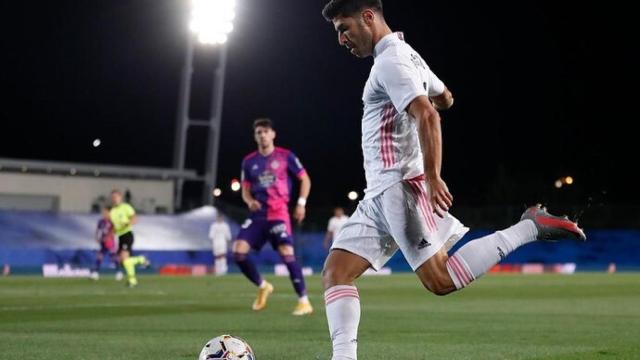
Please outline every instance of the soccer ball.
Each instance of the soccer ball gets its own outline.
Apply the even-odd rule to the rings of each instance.
[[[242,339],[231,335],[222,335],[208,341],[203,348],[199,356],[199,360],[255,360],[255,356],[249,344]]]

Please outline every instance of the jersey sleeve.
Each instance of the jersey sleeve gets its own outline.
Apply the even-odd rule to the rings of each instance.
[[[289,171],[293,174],[299,179],[306,175],[306,171],[299,159],[293,152],[290,152],[288,156],[287,161]]]
[[[241,166],[241,186],[250,188],[251,186],[251,182],[249,178],[248,177],[248,171],[247,167],[248,165],[246,160],[243,160]]]
[[[429,78],[428,91],[428,95],[432,97],[434,96],[438,96],[444,93],[445,89],[445,86],[443,82],[429,69]]]
[[[135,210],[130,204],[126,204],[126,209],[125,207],[126,213],[129,218],[135,215],[136,214]]]
[[[429,84],[423,80],[419,69],[410,59],[401,57],[395,57],[391,59],[386,59],[379,63],[379,68],[377,72],[378,81],[390,98],[394,106],[398,112],[402,112],[406,110],[410,103],[416,98],[423,95],[428,96]]]

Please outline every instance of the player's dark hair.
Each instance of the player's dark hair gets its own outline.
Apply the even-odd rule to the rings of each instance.
[[[259,118],[255,120],[253,124],[253,128],[254,130],[258,127],[264,127],[268,128],[273,129],[273,125],[272,121],[268,118]]]
[[[338,16],[344,16],[346,17],[351,16],[361,11],[366,8],[371,8],[381,13],[382,13],[383,7],[382,0],[332,0],[326,4],[322,12],[322,14],[327,21],[331,21]]]

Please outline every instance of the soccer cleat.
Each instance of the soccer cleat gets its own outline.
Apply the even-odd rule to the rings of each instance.
[[[143,269],[148,269],[151,265],[151,263],[146,256],[142,256],[142,263],[140,264]]]
[[[131,278],[126,281],[126,285],[130,288],[132,288],[136,287],[138,283],[136,278]]]
[[[586,236],[582,229],[578,227],[577,223],[573,222],[566,217],[555,216],[548,213],[546,208],[538,204],[538,205],[530,207],[521,215],[521,220],[532,220],[536,226],[538,233],[537,239],[539,240],[550,241],[562,239],[572,239],[584,241],[586,240]]]
[[[261,310],[265,308],[267,304],[267,300],[274,290],[274,289],[273,285],[265,281],[266,285],[265,284],[264,288],[259,288],[258,291],[256,299],[253,304],[252,307],[253,310],[257,311]]]
[[[300,316],[309,315],[313,313],[313,308],[309,302],[305,302],[299,302],[292,313],[292,315],[296,316]]]

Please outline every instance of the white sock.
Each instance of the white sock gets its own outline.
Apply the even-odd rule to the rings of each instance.
[[[326,313],[333,346],[333,353],[332,360],[357,360],[357,334],[360,317],[360,304],[358,292],[356,287],[347,285],[338,285],[332,287],[325,291],[325,299]]]
[[[266,280],[263,279],[260,285],[259,286],[260,290],[261,289],[267,288],[266,287],[268,283],[267,284]]]
[[[309,300],[307,295],[303,295],[305,296],[299,297],[299,302],[302,303],[309,303]]]
[[[478,239],[471,241],[463,246],[448,259],[447,264],[447,269],[457,289],[463,288],[483,274],[514,250],[523,245],[536,240],[537,234],[537,229],[532,220],[524,220],[506,229]]]
[[[219,258],[215,260],[215,267],[216,271],[215,271],[217,275],[221,275],[226,274],[227,270],[227,267],[226,258]]]

